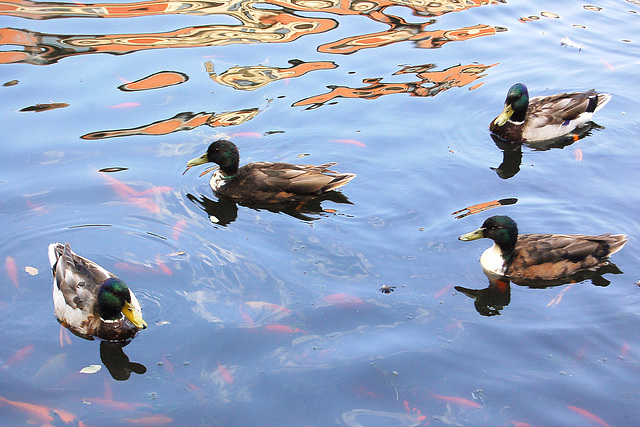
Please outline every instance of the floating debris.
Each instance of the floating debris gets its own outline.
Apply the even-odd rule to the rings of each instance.
[[[92,374],[97,372],[101,370],[102,366],[100,365],[89,365],[89,366],[82,368],[79,372],[79,373],[88,374]]]
[[[69,104],[65,103],[52,103],[48,104],[38,104],[21,109],[20,112],[39,112],[60,108],[64,108],[69,106]]]
[[[25,267],[25,273],[26,271],[29,275],[34,276],[38,274],[38,269],[34,267],[28,266]]]
[[[379,291],[384,294],[389,294],[395,291],[396,286],[384,285],[379,288]]]
[[[510,205],[517,203],[517,198],[506,198],[482,203],[470,206],[459,210],[452,213],[452,215],[458,215],[454,218],[460,219],[470,215],[475,214],[497,207],[501,206]]]
[[[580,52],[583,46],[581,43],[577,43],[572,41],[567,37],[566,36],[561,39],[561,46],[564,46],[576,48],[577,48]]]
[[[17,85],[19,82],[18,80],[13,80],[6,82],[2,85],[6,87],[13,86]]]
[[[129,169],[125,167],[106,167],[108,168],[103,168],[98,171],[98,172],[107,173],[112,173],[116,172],[125,171]]]

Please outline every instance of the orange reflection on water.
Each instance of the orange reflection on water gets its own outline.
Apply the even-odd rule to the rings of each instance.
[[[219,75],[215,73],[211,62],[204,63],[211,79],[219,84],[226,85],[238,90],[246,90],[251,91],[262,87],[274,81],[287,78],[298,77],[312,71],[324,69],[332,69],[337,68],[336,63],[329,61],[305,62],[298,60],[290,60],[291,68],[279,68],[260,65],[243,67],[237,66],[231,68]]]
[[[169,32],[142,34],[88,35],[57,35],[10,28],[0,29],[0,46],[23,46],[23,51],[0,51],[0,63],[27,63],[42,65],[54,63],[63,58],[82,54],[99,53],[124,54],[143,50],[164,48],[218,46],[230,44],[271,43],[291,42],[304,35],[321,33],[332,29],[337,26],[336,20],[323,18],[307,18],[276,10],[255,9],[252,2],[221,1],[216,3],[204,2],[211,7],[207,9],[208,14],[216,14],[227,15],[238,19],[243,25],[210,25],[184,28]],[[23,8],[18,12],[14,4],[0,1],[0,14],[43,19],[62,17],[110,17],[137,16],[141,15],[141,4],[145,16],[163,13],[157,11],[164,8],[172,13],[184,4],[180,2],[157,2],[135,3],[119,5],[99,4],[88,6],[81,6],[62,3],[50,3],[46,6]],[[42,7],[49,11],[48,15],[43,13]],[[111,8],[115,8],[118,12],[110,13]],[[161,5],[157,8],[152,8],[148,5]],[[185,3],[187,9],[193,3]],[[41,13],[34,13],[35,8]]]
[[[111,130],[94,132],[81,136],[82,139],[90,140],[94,140],[117,137],[137,135],[164,135],[178,131],[192,130],[197,127],[205,124],[213,127],[220,127],[237,125],[245,122],[255,117],[259,111],[256,107],[251,109],[247,109],[216,114],[202,112],[198,113],[186,112],[180,113],[171,118],[155,122],[135,128]]]
[[[424,28],[433,23],[429,22],[424,24],[392,24],[389,30],[371,34],[351,37],[334,42],[319,46],[317,51],[325,53],[331,53],[350,54],[365,48],[372,48],[384,46],[394,43],[405,41],[413,41],[420,48],[438,48],[451,41],[462,41],[474,38],[495,34],[496,32],[503,31],[501,28],[481,24],[471,27],[462,28],[455,30],[443,30],[425,31]]]
[[[317,47],[318,51],[326,53],[350,54],[362,49],[382,46],[401,41],[412,41],[420,48],[434,48],[450,41],[457,41],[494,34],[502,29],[486,25],[481,25],[453,30],[425,31],[426,27],[435,23],[435,19],[420,23],[409,23],[405,19],[386,13],[387,8],[395,6],[409,7],[415,16],[432,17],[490,4],[501,3],[503,0],[447,0],[426,3],[422,0],[247,0],[205,1],[189,2],[162,0],[120,4],[108,3],[82,4],[78,3],[15,1],[0,0],[0,14],[30,19],[79,18],[83,17],[120,18],[172,14],[225,15],[238,19],[241,25],[210,25],[184,28],[169,32],[142,34],[88,35],[66,35],[46,34],[11,28],[0,29],[0,39],[3,45],[22,46],[24,51],[0,50],[0,63],[22,62],[43,65],[50,64],[69,56],[91,53],[123,54],[142,50],[173,47],[197,47],[235,44],[291,42],[305,35],[323,33],[338,26],[334,19],[298,16],[294,12],[322,12],[340,15],[361,15],[391,26],[388,30],[371,34],[353,36]],[[264,8],[265,3],[282,9]]]
[[[180,84],[185,82],[188,80],[188,76],[184,73],[172,71],[161,71],[145,77],[136,81],[127,83],[120,86],[117,88],[123,91],[136,91],[154,89]]]
[[[433,63],[417,66],[407,66],[393,74],[416,74],[420,79],[419,81],[403,83],[381,83],[381,78],[364,79],[362,83],[370,83],[367,87],[353,88],[342,86],[327,86],[332,90],[328,93],[307,98],[296,102],[292,106],[309,106],[308,109],[317,108],[336,98],[351,98],[374,99],[384,95],[400,93],[408,93],[412,96],[426,97],[433,96],[452,87],[462,87],[480,78],[485,76],[484,71],[498,64],[487,65],[475,64],[454,66],[441,71],[429,71],[434,67]],[[424,87],[424,85],[431,82],[432,86]]]
[[[340,15],[367,15],[380,22],[390,23],[389,17],[382,12],[388,7],[401,6],[412,8],[415,16],[435,17],[446,13],[463,11],[468,9],[490,4],[505,3],[505,0],[443,0],[426,2],[422,0],[282,0],[259,1],[257,0],[215,1],[200,0],[196,2],[165,0],[155,0],[131,3],[95,3],[91,4],[54,2],[36,2],[25,0],[0,0],[0,15],[5,15],[37,20],[78,17],[124,18],[165,14],[183,14],[206,15],[219,14],[229,10],[251,10],[255,4],[264,3],[281,6],[289,10],[302,11],[320,11]],[[395,16],[394,19],[405,22]]]

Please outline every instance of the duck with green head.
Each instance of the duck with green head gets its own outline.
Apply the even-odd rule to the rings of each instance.
[[[210,186],[217,195],[225,197],[235,202],[255,205],[304,201],[318,196],[324,193],[341,187],[354,178],[356,174],[346,173],[339,173],[329,169],[337,163],[328,163],[317,166],[311,165],[297,165],[286,163],[263,162],[249,163],[239,168],[239,153],[235,144],[227,140],[221,139],[210,144],[206,153],[187,162],[187,170],[194,166],[211,162],[220,165],[219,170],[215,172],[210,181]]]
[[[492,216],[485,221],[479,229],[458,237],[465,242],[487,237],[495,243],[483,253],[479,261],[486,272],[511,279],[515,283],[529,281],[548,281],[565,279],[583,270],[595,269],[608,264],[608,257],[621,249],[628,240],[625,235],[602,234],[597,236],[583,235],[548,234],[527,234],[519,235],[516,222],[507,216]]]
[[[96,263],[74,253],[68,244],[53,243],[47,248],[54,279],[53,286],[54,311],[60,323],[79,336],[91,340],[95,337],[110,341],[120,341],[130,339],[141,329],[145,329],[147,325],[141,315],[141,307],[137,299],[126,283]]]
[[[502,139],[511,142],[528,142],[548,140],[561,137],[587,125],[595,112],[599,110],[610,101],[611,95],[607,93],[599,93],[592,89],[585,92],[566,93],[550,96],[529,98],[527,87],[521,83],[517,83],[510,88],[507,95],[502,113],[491,122],[489,126],[491,132]]]

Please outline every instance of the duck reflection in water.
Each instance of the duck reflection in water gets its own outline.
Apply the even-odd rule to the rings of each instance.
[[[501,310],[509,304],[511,294],[510,283],[508,279],[502,276],[487,274],[489,281],[489,286],[484,289],[471,289],[460,286],[455,286],[454,289],[473,299],[476,310],[483,316],[492,316],[499,315]]]
[[[519,172],[523,157],[522,148],[523,143],[517,142],[516,143],[505,140],[496,135],[490,134],[496,146],[503,152],[503,159],[501,164],[497,167],[491,167],[501,179],[510,179]],[[567,147],[571,145],[579,140],[591,135],[591,129],[603,129],[605,128],[593,122],[589,122],[585,127],[579,129],[579,133],[564,136],[549,140],[529,142],[524,143],[527,146],[535,151],[547,151],[555,148],[560,149]]]
[[[240,203],[240,205],[256,210],[265,210],[276,213],[283,213],[303,221],[313,221],[319,219],[323,215],[335,212],[330,209],[325,209],[321,206],[322,202],[327,201],[340,204],[353,204],[349,200],[342,192],[332,191],[303,202],[292,202],[259,206]],[[221,196],[218,200],[212,200],[203,195],[197,196],[189,193],[185,196],[201,209],[206,212],[212,222],[218,225],[226,226],[235,221],[238,213],[238,203]]]
[[[500,315],[501,310],[509,304],[511,300],[511,283],[507,277],[503,276],[495,275],[483,269],[483,270],[489,281],[489,287],[482,289],[472,289],[459,286],[454,287],[455,290],[473,299],[475,308],[478,313],[484,316],[491,316]],[[579,272],[563,280],[553,280],[531,282],[515,283],[513,284],[524,286],[534,289],[543,289],[586,281],[590,280],[594,286],[605,287],[609,285],[610,281],[603,277],[604,274],[620,274],[624,273],[614,263],[609,263],[593,271],[588,270]]]
[[[124,353],[123,348],[128,345],[130,341],[116,342],[102,341],[100,344],[100,356],[101,360],[113,378],[118,381],[124,381],[128,380],[132,372],[141,375],[147,372],[146,367],[140,363],[130,362],[129,357]]]

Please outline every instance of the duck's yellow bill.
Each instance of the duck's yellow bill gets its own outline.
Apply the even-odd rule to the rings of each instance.
[[[208,156],[205,152],[205,154],[199,157],[189,160],[186,164],[188,168],[199,165],[204,164],[209,162]]]
[[[505,105],[505,106],[502,113],[494,120],[494,124],[498,126],[502,126],[503,125],[509,120],[512,115],[514,111],[511,105]]]
[[[469,233],[467,233],[459,237],[459,240],[466,241],[470,241],[480,239],[484,237],[483,230],[482,228],[481,228]]]
[[[126,318],[135,326],[140,329],[145,329],[147,326],[146,322],[142,318],[133,308],[130,302],[126,302],[122,310],[122,311]]]

